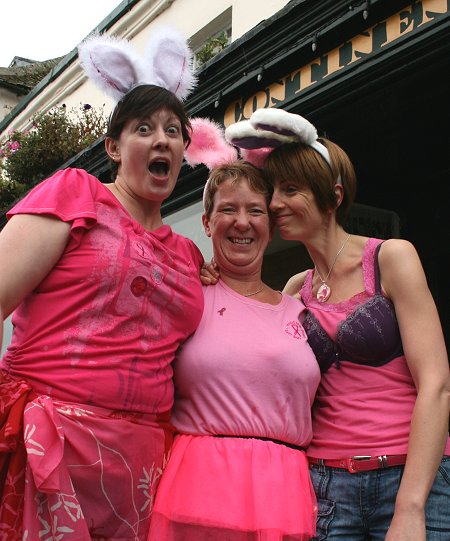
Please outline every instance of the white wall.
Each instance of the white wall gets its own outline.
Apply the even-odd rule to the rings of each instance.
[[[201,201],[183,209],[164,217],[164,223],[170,225],[175,232],[193,240],[202,253],[206,261],[210,260],[212,256],[212,244],[209,238],[205,234],[202,222],[203,205]]]
[[[234,40],[241,36],[265,19],[269,18],[286,5],[290,1],[278,0],[236,0],[232,2],[233,6],[233,19],[232,40]]]
[[[4,321],[3,338],[3,340],[0,357],[3,356],[4,353],[11,340],[12,332],[13,329],[11,320],[11,316]]]
[[[20,98],[14,93],[4,88],[0,88],[0,105],[1,103],[0,112],[0,121],[4,119],[12,110],[17,104]]]

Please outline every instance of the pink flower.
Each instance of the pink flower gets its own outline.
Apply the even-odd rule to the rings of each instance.
[[[17,151],[20,147],[20,143],[18,141],[14,141],[14,143],[13,141],[10,147],[13,152]]]

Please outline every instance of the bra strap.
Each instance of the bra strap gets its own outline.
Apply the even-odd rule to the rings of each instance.
[[[379,251],[383,242],[381,242],[376,246],[374,254],[374,269],[375,285],[375,289],[376,293],[381,293],[381,279],[378,258]]]

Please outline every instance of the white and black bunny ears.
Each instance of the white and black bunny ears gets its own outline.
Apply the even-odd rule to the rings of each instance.
[[[246,149],[248,153],[247,158],[250,162],[252,153],[256,157],[263,151],[263,157],[274,148],[284,143],[299,142],[312,147],[323,157],[330,167],[332,167],[331,159],[327,148],[318,141],[317,130],[308,120],[297,114],[290,113],[280,109],[270,108],[266,109],[257,109],[251,116],[249,120],[239,122],[229,126],[225,132],[225,137],[228,142],[242,149]]]
[[[114,38],[107,35],[95,35],[85,40],[78,48],[80,62],[86,74],[98,88],[118,102],[125,94],[135,87],[144,84],[150,84],[162,87],[172,92],[181,100],[185,99],[196,85],[196,78],[193,72],[193,55],[184,37],[177,31],[169,27],[162,27],[153,33],[145,49],[144,55],[140,56],[133,48],[127,40]]]

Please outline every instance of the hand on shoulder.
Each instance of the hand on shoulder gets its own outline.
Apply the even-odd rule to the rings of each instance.
[[[287,282],[283,290],[283,293],[292,296],[296,298],[300,298],[300,289],[302,288],[306,275],[308,271],[303,271],[303,272],[293,275]]]
[[[202,266],[200,270],[200,278],[202,285],[214,285],[219,281],[220,275],[219,268],[213,257],[210,263],[205,262]]]

